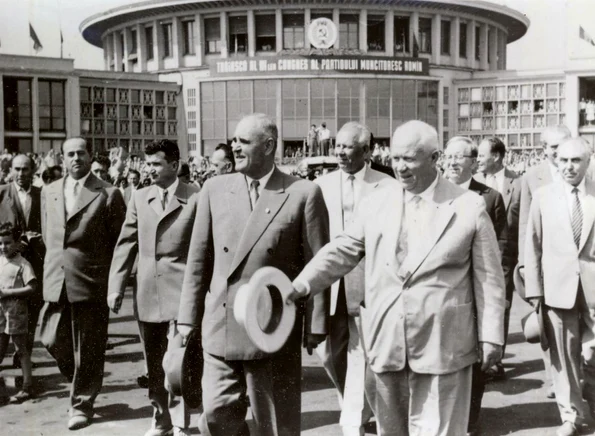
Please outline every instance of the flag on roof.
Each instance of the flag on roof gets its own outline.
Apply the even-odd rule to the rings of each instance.
[[[33,48],[34,49],[36,53],[43,49],[43,46],[34,29],[30,22],[29,24],[30,32],[30,36],[34,43]]]

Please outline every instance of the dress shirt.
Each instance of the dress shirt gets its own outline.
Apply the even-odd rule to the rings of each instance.
[[[247,176],[245,176],[247,183],[247,189],[250,194],[251,184],[253,180],[257,180],[259,181],[258,192],[258,197],[260,197],[262,193],[262,191],[268,182],[268,181],[272,175],[273,171],[275,170],[275,165],[266,175],[259,179],[253,179]]]
[[[405,224],[407,227],[407,249],[410,254],[412,250],[425,250],[425,245],[429,243],[427,235],[429,230],[432,226],[436,206],[434,202],[434,194],[438,181],[438,174],[435,179],[426,190],[419,194],[414,194],[405,190],[404,200],[405,216]],[[417,196],[421,200],[416,200]]]
[[[163,199],[164,193],[166,190],[168,194],[167,197],[167,202],[164,206],[164,210],[166,210],[170,203],[178,187],[179,183],[179,179],[176,177],[175,181],[171,184],[168,188],[164,189],[156,185],[158,190],[160,203],[163,204]]]
[[[31,187],[27,190],[25,190],[21,187],[14,181],[14,186],[17,192],[19,201],[24,214],[25,219],[27,224],[28,224],[31,205],[32,200],[31,197]]]
[[[572,215],[574,207],[575,195],[572,191],[574,190],[575,186],[565,182],[563,182],[569,216],[572,223]],[[583,178],[579,184],[575,187],[578,189],[578,198],[584,215],[584,201],[586,194],[585,178]],[[585,226],[585,221],[583,218],[582,235],[586,231]]]
[[[491,174],[485,174],[485,179],[486,183],[485,184],[489,187],[496,190],[501,193],[504,191],[505,171],[505,170],[504,166],[501,170],[495,173]],[[493,187],[488,181],[492,176],[495,180],[495,183]]]
[[[321,140],[331,139],[330,138],[330,130],[327,128],[320,128],[318,131],[320,141]]]
[[[356,208],[359,202],[361,195],[362,187],[367,169],[367,165],[364,165],[363,168],[356,173],[352,174],[354,177],[353,183],[354,189],[354,209]],[[343,187],[349,182],[348,178],[351,175],[341,170],[341,182]]]
[[[464,189],[469,190],[469,188],[471,181],[472,178],[469,178],[468,180],[457,185]]]
[[[78,196],[80,193],[91,173],[90,170],[86,175],[77,180],[76,180],[69,176],[66,176],[64,187],[65,208],[67,213],[67,216],[70,217],[76,203],[77,198],[74,198],[74,186],[78,181]]]

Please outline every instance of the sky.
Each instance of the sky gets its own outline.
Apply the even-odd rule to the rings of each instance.
[[[94,69],[103,69],[103,50],[94,47],[83,39],[79,30],[80,23],[90,16],[122,5],[136,3],[143,0],[0,0],[0,54],[12,54],[35,55],[30,37],[28,24],[31,23],[44,48],[36,56],[51,57],[60,57],[60,28],[64,36],[63,53],[64,58],[75,58],[75,68]],[[527,15],[531,21],[528,33],[517,42],[508,45],[508,69],[522,70],[545,69],[561,69],[567,66],[567,52],[571,58],[574,53],[589,53],[592,49],[595,60],[595,45],[592,47],[583,41],[576,43],[579,23],[595,38],[595,24],[581,23],[582,17],[588,17],[590,22],[595,15],[595,0],[493,0],[492,2],[505,5]]]

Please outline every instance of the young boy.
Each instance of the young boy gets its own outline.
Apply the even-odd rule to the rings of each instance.
[[[32,398],[32,376],[31,357],[27,349],[27,324],[28,318],[26,297],[36,291],[36,278],[30,264],[18,252],[18,242],[20,235],[20,231],[10,223],[1,223],[0,228],[0,364],[3,360],[11,337],[17,353],[19,354],[23,373],[23,383],[22,390],[10,398],[10,403],[21,403]]]

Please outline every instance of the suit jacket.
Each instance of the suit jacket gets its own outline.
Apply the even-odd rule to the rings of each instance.
[[[45,246],[41,237],[41,188],[32,186],[30,191],[31,199],[31,205],[29,213],[28,222],[25,218],[24,213],[19,200],[17,191],[13,183],[0,186],[0,222],[10,222],[14,225],[19,227],[23,233],[21,237],[22,242],[26,243],[26,248],[22,255],[32,266],[39,285],[41,286],[43,278],[43,267],[45,252]],[[32,237],[25,232],[33,232],[39,235]]]
[[[541,188],[534,192],[527,231],[525,254],[525,293],[527,298],[544,296],[547,306],[563,309],[571,309],[575,304],[580,280],[587,303],[591,309],[595,309],[595,236],[594,232],[595,216],[595,182],[591,179],[585,178],[586,196],[582,201],[583,219],[583,229],[578,249],[575,244],[571,224],[571,211],[568,206],[565,193],[565,182],[559,181]]]
[[[240,286],[246,283],[259,268],[266,266],[277,267],[293,280],[313,255],[328,241],[328,216],[320,188],[314,183],[287,175],[275,168],[252,212],[246,178],[240,173],[224,175],[208,180],[201,190],[192,236],[180,303],[178,323],[202,327],[203,348],[208,353],[231,360],[247,360],[265,357],[264,353],[256,347],[236,321],[233,314],[235,296]],[[328,291],[308,301],[304,320],[306,333],[326,334],[328,318]],[[286,347],[300,347],[303,322],[299,312],[295,327]]]
[[[176,319],[196,209],[196,194],[199,190],[194,186],[180,182],[166,210],[162,210],[158,189],[156,186],[134,191],[126,213],[126,218],[118,239],[110,269],[109,292],[123,295],[138,253],[137,286],[136,301],[139,321],[158,323]]]
[[[329,218],[330,238],[332,239],[341,234],[343,230],[342,191],[342,171],[338,170],[316,179],[315,183],[319,185],[322,191],[328,212]],[[346,289],[347,303],[350,312],[355,312],[359,310],[360,303],[363,302],[364,294],[364,281],[363,279],[364,263],[362,260],[357,268],[361,271],[357,274],[350,273],[354,280],[350,280],[351,289]],[[374,170],[370,168],[366,168],[362,186],[358,202],[361,202],[368,194],[381,185],[382,181],[390,178],[385,174]],[[340,281],[336,281],[331,287],[330,306],[330,315],[334,315],[336,310]]]
[[[378,172],[384,173],[385,174],[395,179],[395,175],[393,169],[384,165],[371,161],[370,164],[370,168]]]
[[[65,177],[43,188],[41,199],[43,237],[47,250],[44,266],[44,281],[43,292],[45,301],[58,302],[64,288],[69,302],[106,302],[109,269],[118,235],[125,217],[126,207],[120,190],[90,174],[80,192],[71,216],[66,218],[64,194]]]
[[[321,250],[294,281],[296,289],[310,288],[313,292],[326,287],[355,267],[365,255],[365,308],[361,309],[361,338],[371,369],[376,372],[399,371],[409,365],[416,373],[445,374],[459,370],[477,361],[477,340],[503,345],[503,326],[505,299],[503,275],[499,260],[496,236],[482,200],[477,195],[448,182],[440,176],[434,194],[435,211],[427,231],[428,239],[425,250],[413,250],[399,266],[396,254],[403,216],[404,190],[389,184],[377,189],[360,204],[355,223]]]
[[[501,259],[508,255],[507,218],[503,199],[499,192],[479,182],[472,178],[470,182],[469,189],[482,197],[486,205],[486,209],[494,227],[501,255]]]

